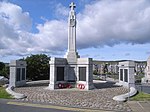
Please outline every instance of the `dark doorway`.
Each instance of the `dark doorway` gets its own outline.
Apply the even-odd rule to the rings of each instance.
[[[57,67],[57,81],[64,81],[64,67]]]

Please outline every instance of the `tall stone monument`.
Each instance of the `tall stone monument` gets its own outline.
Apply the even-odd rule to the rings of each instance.
[[[70,5],[71,10],[70,11],[68,21],[68,50],[65,57],[67,58],[69,64],[70,63],[71,64],[72,62],[72,64],[77,62],[77,58],[79,58],[78,54],[76,50],[76,14],[74,10],[74,8],[77,6],[72,2]]]
[[[76,14],[74,8],[75,10],[76,5],[72,2],[70,5],[70,9],[68,21],[68,49],[65,56],[64,57],[66,58],[51,58],[50,63],[49,61],[50,67],[50,81],[49,86],[48,88],[52,90],[59,88],[68,87],[75,87],[86,90],[92,89],[94,88],[93,83],[93,62],[91,58],[80,58],[77,52],[76,47]]]
[[[125,87],[135,87],[135,76],[134,78],[135,72],[135,62],[133,61],[125,61],[123,62],[119,62],[119,84],[124,86]]]

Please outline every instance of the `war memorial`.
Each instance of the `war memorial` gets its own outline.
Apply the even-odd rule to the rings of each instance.
[[[70,9],[68,21],[68,49],[65,58],[51,58],[51,61],[49,62],[50,66],[50,80],[49,89],[53,89],[51,90],[58,88],[62,86],[68,86],[75,87],[77,86],[86,90],[89,90],[94,88],[93,83],[93,70],[92,59],[90,58],[80,58],[80,57],[77,52],[76,45],[76,15],[74,9],[76,7],[74,3],[72,2],[70,5]]]
[[[65,56],[62,58],[53,58],[49,61],[50,67],[50,75],[49,73],[50,78],[48,81],[32,82],[26,82],[26,67],[27,65],[25,61],[11,61],[9,67],[10,65],[10,76],[9,85],[6,91],[11,94],[16,98],[16,101],[31,102],[43,103],[56,105],[73,107],[78,108],[84,108],[101,110],[116,111],[122,111],[126,112],[131,110],[129,106],[126,102],[127,98],[133,95],[137,92],[135,88],[134,69],[135,63],[131,61],[119,62],[119,81],[117,84],[114,82],[95,80],[93,82],[93,62],[92,58],[81,58],[77,52],[76,43],[76,25],[77,25],[75,9],[76,5],[72,2],[70,5],[70,9],[68,21],[68,49]],[[147,71],[149,71],[149,65],[148,63]],[[38,86],[35,84],[39,83]]]

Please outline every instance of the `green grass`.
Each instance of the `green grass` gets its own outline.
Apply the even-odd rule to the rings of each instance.
[[[142,93],[144,92],[139,92],[138,94],[132,97],[131,96],[131,100],[138,101],[150,101],[150,94]]]
[[[0,98],[9,99],[13,98],[10,96],[12,95],[10,95],[6,92],[5,88],[1,87],[0,88]]]

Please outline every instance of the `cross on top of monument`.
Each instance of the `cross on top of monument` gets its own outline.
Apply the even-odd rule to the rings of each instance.
[[[75,10],[74,9],[76,6],[74,2],[71,2],[70,6],[71,10]]]

